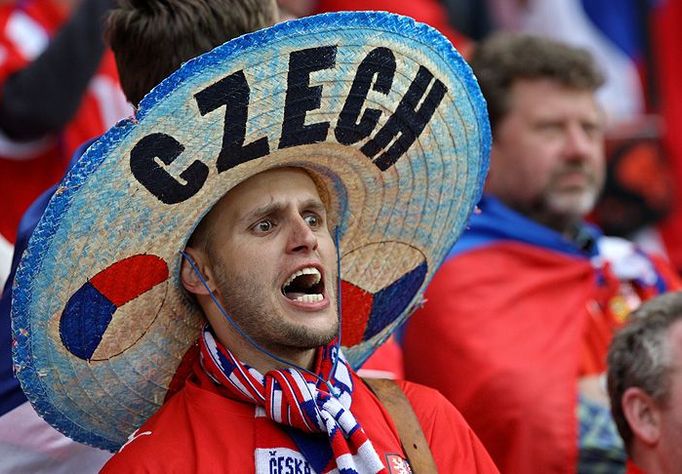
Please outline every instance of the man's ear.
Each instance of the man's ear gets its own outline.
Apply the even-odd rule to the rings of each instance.
[[[216,290],[215,280],[206,253],[191,247],[186,247],[184,251],[186,255],[183,255],[183,259],[181,267],[181,280],[184,287],[188,292],[197,295],[206,295]],[[197,273],[200,272],[206,284],[206,286]],[[195,264],[193,266],[189,259]]]
[[[624,414],[635,438],[650,446],[656,445],[660,437],[660,431],[661,413],[655,400],[651,397],[639,387],[630,387],[624,391],[621,402]]]

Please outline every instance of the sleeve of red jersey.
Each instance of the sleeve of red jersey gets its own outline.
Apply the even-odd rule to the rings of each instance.
[[[486,450],[460,413],[440,392],[424,386],[404,381],[398,382],[410,402],[416,414],[431,450],[439,472],[457,472],[494,474],[499,472]]]
[[[139,428],[131,434],[120,449],[105,465],[100,472],[106,474],[132,474],[178,472],[192,472],[196,462],[196,452],[197,444],[189,441],[193,439],[186,423],[188,414],[181,398],[173,398],[167,403]]]

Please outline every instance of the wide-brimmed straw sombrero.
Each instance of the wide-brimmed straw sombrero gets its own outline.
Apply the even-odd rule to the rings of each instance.
[[[488,164],[490,134],[484,100],[470,69],[450,43],[434,29],[405,17],[376,12],[333,13],[292,21],[237,38],[183,65],[145,97],[135,119],[119,123],[91,146],[60,185],[32,237],[15,279],[13,306],[14,353],[17,375],[33,407],[50,423],[75,440],[114,451],[161,405],[181,359],[195,342],[204,321],[202,313],[183,290],[179,280],[182,250],[199,221],[227,191],[250,176],[274,167],[303,167],[330,191],[332,215],[338,226],[343,311],[342,340],[348,360],[356,367],[420,304],[425,287],[464,227],[480,195]]]

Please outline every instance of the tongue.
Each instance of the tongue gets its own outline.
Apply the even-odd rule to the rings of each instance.
[[[293,300],[305,295],[307,293],[301,292],[295,292],[291,291],[293,292],[286,292],[285,295],[288,299]]]

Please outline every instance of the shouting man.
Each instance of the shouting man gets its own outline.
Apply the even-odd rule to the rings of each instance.
[[[118,452],[104,468],[105,472],[410,472],[496,472],[496,467],[457,411],[435,391],[413,384],[361,380],[353,371],[421,302],[422,292],[468,219],[484,179],[490,139],[484,103],[468,67],[441,34],[406,17],[367,12],[334,14],[291,21],[235,39],[185,64],[142,100],[136,119],[120,124],[91,146],[59,188],[34,234],[17,274],[13,308],[16,365],[23,388],[39,413],[70,437]]]

